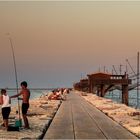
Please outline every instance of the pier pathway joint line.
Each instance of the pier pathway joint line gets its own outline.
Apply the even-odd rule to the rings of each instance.
[[[97,109],[92,105],[86,101],[84,99],[74,92],[71,92],[68,96],[67,101],[63,101],[51,124],[44,137],[45,140],[48,139],[97,139],[138,139],[137,137],[124,128],[114,121],[108,117],[103,113]]]

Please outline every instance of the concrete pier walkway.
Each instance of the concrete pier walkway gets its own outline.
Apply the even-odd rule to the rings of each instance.
[[[44,139],[138,139],[137,137],[132,134],[124,128],[117,123],[112,120],[103,113],[90,104],[81,97],[73,92],[74,93],[70,93],[67,97],[67,101],[63,101],[58,111],[51,124],[44,137]]]

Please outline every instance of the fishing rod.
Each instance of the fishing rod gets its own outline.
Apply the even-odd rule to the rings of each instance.
[[[15,77],[16,81],[16,85],[17,95],[18,93],[18,81],[17,72],[16,61],[15,56],[14,49],[11,37],[9,37],[10,44],[12,53],[13,61],[14,67]],[[20,121],[21,115],[20,110],[20,106],[19,99],[18,102],[18,110],[19,114],[18,112],[19,118]],[[18,97],[16,98],[18,99]]]

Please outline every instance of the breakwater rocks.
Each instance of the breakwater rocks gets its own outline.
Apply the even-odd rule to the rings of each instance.
[[[87,93],[82,93],[78,91],[76,92],[83,97],[86,100],[97,108],[108,116],[112,119],[117,122],[131,132],[137,136],[140,137],[140,110],[138,109],[133,108],[120,103],[116,103],[111,100],[112,99],[107,99],[100,97],[96,96],[95,94]]]
[[[43,96],[43,97],[35,99],[30,101],[30,107],[28,113],[28,118],[30,126],[30,129],[23,129],[21,126],[20,131],[9,131],[3,130],[2,126],[0,129],[0,139],[42,139],[53,118],[55,115],[61,103],[62,102],[58,100],[54,100],[48,101],[47,96]],[[15,113],[17,109],[17,107],[12,107],[12,112],[10,114],[10,118],[14,118],[15,117]],[[13,122],[13,120],[11,119],[9,119],[9,124]],[[0,117],[0,123],[2,123],[2,117]]]

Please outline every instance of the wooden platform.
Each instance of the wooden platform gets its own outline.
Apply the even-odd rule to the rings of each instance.
[[[93,105],[90,104],[81,97],[78,95],[74,93],[70,93],[68,96],[67,101],[63,101],[58,111],[51,124],[44,137],[44,139],[138,139],[137,137],[132,134],[124,128],[112,120],[100,111],[96,109]]]

